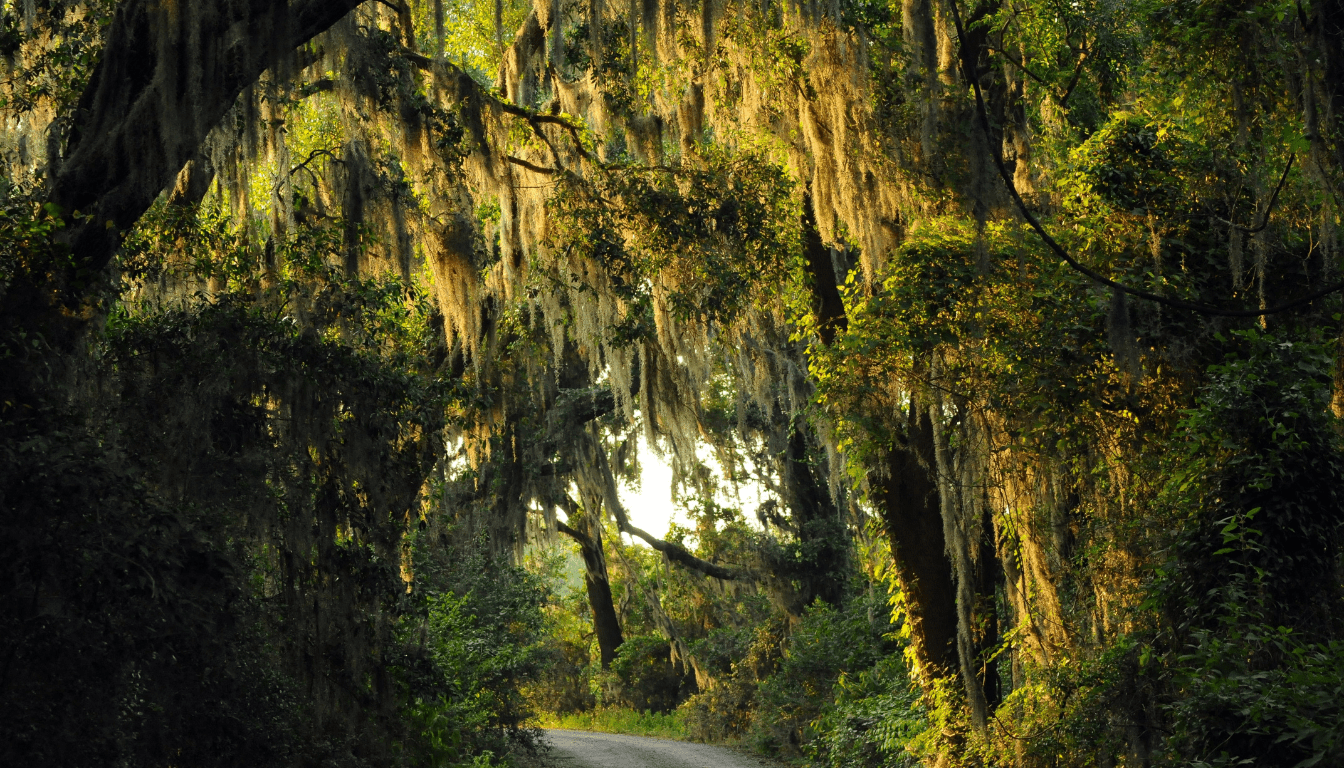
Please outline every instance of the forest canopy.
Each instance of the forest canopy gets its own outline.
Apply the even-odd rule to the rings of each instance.
[[[0,762],[15,765],[516,765],[537,751],[536,718],[612,708],[675,713],[690,735],[824,766],[1344,765],[1343,341],[1340,233],[1344,162],[1344,2],[1234,0],[631,0],[3,0],[0,25]],[[621,499],[648,461],[667,462],[688,526],[639,529]]]

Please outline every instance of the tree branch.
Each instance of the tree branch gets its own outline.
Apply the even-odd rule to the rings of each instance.
[[[620,529],[645,541],[651,547],[667,556],[669,560],[708,576],[723,580],[736,580],[742,578],[745,574],[737,570],[718,565],[694,556],[679,544],[662,540],[631,524],[627,521],[620,521]]]
[[[601,385],[584,389],[566,389],[559,392],[552,406],[546,414],[546,426],[542,441],[543,450],[549,454],[572,430],[603,416],[615,409],[615,396],[611,390]]]
[[[1002,56],[1032,79],[1042,86],[1053,91],[1054,87],[1053,84],[1048,82],[1034,72],[1021,61],[1013,56],[1010,52],[1005,49],[999,48],[992,46],[986,46],[991,53],[996,53]]]
[[[344,165],[344,161],[336,157],[330,150],[323,148],[317,148],[312,151],[307,158],[289,170],[288,175],[292,176],[300,170],[307,172],[312,179],[315,185],[319,183],[318,176],[309,166],[313,160],[320,156],[324,155],[334,162],[338,164]],[[273,193],[279,190],[282,183],[278,181],[272,190]]]
[[[1060,105],[1064,106],[1078,84],[1080,80],[1083,69],[1087,56],[1087,51],[1085,46],[1082,51],[1078,54],[1078,59],[1076,64],[1075,71],[1069,84],[1060,98]]]
[[[555,522],[556,530],[569,536],[584,546],[591,546],[591,541],[586,535],[575,529],[569,526],[564,522],[557,519]]]
[[[206,137],[236,101],[241,92],[281,58],[346,16],[363,0],[255,0],[246,4],[227,0],[201,0],[189,17],[199,26],[190,34],[200,45],[181,46],[164,39],[189,34],[168,17],[178,13],[176,6],[153,0],[128,0],[118,4],[98,63],[75,112],[62,163],[52,171],[51,201],[67,212],[80,211],[86,216],[70,222],[62,238],[70,245],[77,271],[98,272],[112,259],[124,231],[130,229],[195,154]]]
[[[506,160],[510,163],[517,165],[533,172],[545,175],[553,175],[561,172],[555,169],[537,165],[518,157],[511,155],[506,155]]]
[[[1290,154],[1280,179],[1272,194],[1269,202],[1259,224],[1250,228],[1243,227],[1230,220],[1215,217],[1221,222],[1237,229],[1246,234],[1255,234],[1265,229],[1268,223],[1269,218],[1278,200],[1280,192],[1284,185],[1294,162],[1295,154]]]
[[[478,95],[505,113],[524,120],[532,127],[535,134],[550,146],[558,164],[560,161],[558,153],[548,137],[542,132],[540,126],[549,124],[559,126],[569,132],[573,141],[575,151],[585,160],[600,166],[602,165],[584,146],[582,138],[583,127],[558,115],[551,115],[530,110],[508,102],[479,87],[475,80],[463,72],[460,67],[447,60],[436,60],[411,51],[407,50],[402,53],[409,61],[424,70],[431,70],[437,65],[441,65],[465,77],[472,85]]]
[[[712,563],[697,557],[680,545],[659,539],[630,523],[628,516],[616,492],[616,482],[602,446],[594,441],[588,445],[592,450],[590,455],[601,475],[603,502],[616,521],[618,530],[638,537],[672,561],[708,576],[724,580],[736,580],[744,577],[747,573]]]

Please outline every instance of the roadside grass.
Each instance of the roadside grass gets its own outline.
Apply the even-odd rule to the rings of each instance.
[[[539,727],[601,732],[684,740],[688,738],[683,716],[678,712],[663,714],[618,707],[605,707],[590,711],[563,715],[543,714],[538,717]]]

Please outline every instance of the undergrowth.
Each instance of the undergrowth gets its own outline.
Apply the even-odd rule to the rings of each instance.
[[[659,713],[612,706],[581,712],[558,715],[548,713],[539,718],[538,725],[543,728],[578,730],[684,740],[689,738],[684,716],[682,712]]]

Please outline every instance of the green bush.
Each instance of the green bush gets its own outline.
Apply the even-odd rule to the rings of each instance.
[[[437,765],[471,765],[488,755],[505,755],[514,748],[531,749],[535,736],[525,723],[533,716],[521,688],[540,674],[543,657],[540,650],[544,621],[542,610],[547,591],[537,577],[491,554],[485,541],[479,541],[464,553],[424,536],[417,538],[414,546],[416,573],[411,599],[417,620],[404,622],[404,635],[420,637],[417,652],[410,655],[402,678],[410,698],[408,709],[420,735],[419,756]]]
[[[565,714],[590,710],[598,704],[592,680],[596,666],[586,592],[584,588],[583,565],[577,553],[561,547],[530,548],[526,557],[526,567],[548,586],[549,602],[542,607],[546,627],[539,651],[540,674],[525,686],[525,694],[534,711],[552,714]]]
[[[1146,647],[1134,638],[1119,635],[1108,647],[1095,647],[1042,665],[1021,660],[1019,684],[999,707],[984,747],[990,764],[1010,764],[1033,768],[1067,768],[1116,765],[1120,756],[1133,750],[1126,738],[1146,717],[1137,711],[1143,699],[1137,692],[1142,688],[1141,667]]]
[[[872,668],[853,674],[842,673],[833,690],[834,699],[808,727],[805,752],[812,764],[829,768],[873,768],[917,765],[917,758],[906,751],[906,745],[928,725],[919,704],[920,694],[911,684],[904,660],[899,653],[880,658]]]
[[[534,682],[526,686],[526,696],[536,711],[560,715],[586,711],[596,706],[596,699],[590,683],[592,673],[589,643],[548,634],[538,649],[540,672]]]
[[[1335,637],[1340,605],[1338,556],[1344,508],[1338,489],[1344,477],[1344,462],[1334,421],[1328,413],[1331,357],[1323,347],[1251,330],[1234,333],[1225,362],[1210,368],[1210,382],[1183,424],[1187,447],[1162,498],[1182,521],[1171,562],[1158,572],[1157,587],[1172,627],[1166,658],[1172,689],[1165,708],[1173,726],[1168,755],[1173,761],[1200,766],[1285,766],[1340,765],[1344,757],[1344,647]]]
[[[718,629],[691,647],[704,672],[714,678],[713,684],[689,699],[682,707],[689,733],[696,739],[709,742],[742,741],[760,752],[800,756],[817,730],[808,726],[831,710],[841,680],[884,664],[881,677],[902,666],[884,595],[855,597],[838,608],[817,600],[788,632],[782,619],[741,630]],[[866,706],[851,697],[848,701],[854,707]]]
[[[760,682],[751,729],[746,738],[758,749],[771,753],[800,754],[807,728],[831,702],[834,689],[842,675],[869,669],[886,655],[896,650],[895,643],[886,639],[893,628],[885,599],[854,598],[838,609],[819,601],[810,606],[790,634],[778,670]]]
[[[692,644],[691,652],[698,658],[703,651],[710,662],[705,668],[712,678],[712,684],[687,700],[682,707],[688,731],[694,740],[708,742],[723,742],[739,738],[752,726],[759,683],[777,669],[781,657],[785,629],[782,620],[773,620],[741,630],[716,630],[707,638]]]
[[[1229,616],[1222,631],[1195,631],[1189,653],[1180,656],[1177,677],[1179,696],[1169,710],[1174,724],[1173,754],[1184,756],[1197,768],[1229,768],[1233,766],[1279,766],[1295,768],[1344,765],[1344,642],[1309,643],[1288,628],[1255,623],[1242,616]]]
[[[1329,627],[1340,605],[1338,562],[1344,505],[1339,489],[1344,482],[1344,454],[1329,410],[1332,359],[1327,349],[1250,330],[1233,333],[1224,363],[1209,367],[1210,381],[1182,423],[1185,450],[1162,498],[1177,517],[1181,532],[1175,543],[1175,559],[1162,572],[1159,585],[1178,633],[1189,628],[1212,628],[1229,607],[1255,605],[1268,623],[1322,631]]]
[[[676,708],[695,688],[694,678],[687,669],[680,668],[672,662],[670,644],[660,636],[648,634],[625,638],[610,669],[616,680],[615,698],[623,705],[636,711],[669,712]]]

